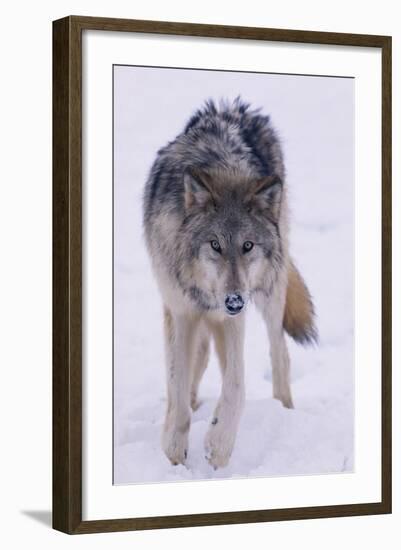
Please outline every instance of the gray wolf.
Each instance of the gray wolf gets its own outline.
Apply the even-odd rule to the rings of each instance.
[[[190,119],[182,132],[158,153],[145,186],[144,199],[144,228],[146,243],[163,301],[167,374],[167,408],[162,438],[163,450],[172,464],[183,464],[187,458],[191,411],[197,408],[199,383],[208,363],[210,341],[213,340],[221,368],[222,390],[205,439],[206,458],[215,469],[226,466],[232,453],[244,401],[244,365],[243,352],[245,311],[250,300],[255,303],[266,323],[270,344],[273,379],[273,397],[279,399],[285,407],[293,408],[289,379],[289,360],[284,331],[301,344],[311,343],[317,339],[311,296],[289,253],[287,192],[283,156],[279,140],[269,118],[237,98],[233,103],[208,101]]]

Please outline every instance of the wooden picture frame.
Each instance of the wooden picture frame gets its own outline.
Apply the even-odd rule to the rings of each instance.
[[[391,37],[381,36],[244,27],[71,16],[53,22],[53,528],[71,534],[244,523],[391,513]],[[329,45],[342,45],[380,49],[382,62],[382,196],[382,380],[382,495],[380,502],[266,510],[242,511],[139,518],[82,521],[82,257],[82,63],[82,34],[83,30],[95,30],[205,37],[214,37]]]

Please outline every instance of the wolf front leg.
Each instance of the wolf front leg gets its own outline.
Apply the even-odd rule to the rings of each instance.
[[[278,282],[269,298],[261,294],[256,297],[255,302],[257,307],[261,312],[267,326],[268,333],[270,344],[270,352],[272,369],[273,389],[273,397],[281,401],[286,408],[293,408],[293,403],[290,385],[290,364],[288,351],[284,335],[283,322],[286,292],[286,286]]]
[[[210,335],[207,327],[203,325],[198,327],[196,331],[192,353],[191,384],[191,389],[190,393],[191,397],[191,407],[193,411],[196,411],[199,407],[201,403],[198,398],[198,392],[200,383],[205,370],[206,370],[210,354]]]
[[[244,384],[244,361],[243,357],[244,335],[244,315],[227,320],[213,326],[213,330],[217,352],[221,366],[222,378],[222,391],[205,439],[205,445],[206,457],[210,464],[216,469],[227,465],[233,450],[244,402],[245,393]]]
[[[175,315],[166,307],[164,313],[167,377],[167,409],[162,438],[163,451],[173,465],[184,464],[187,457],[189,428],[191,419],[190,398],[190,371],[192,346],[197,323],[195,319],[182,315]]]

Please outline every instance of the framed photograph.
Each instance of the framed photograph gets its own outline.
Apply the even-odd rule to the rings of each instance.
[[[70,534],[391,513],[391,37],[380,36],[70,16],[53,22],[53,528]]]

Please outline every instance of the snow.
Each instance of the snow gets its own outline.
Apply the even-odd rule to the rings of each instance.
[[[353,471],[354,425],[354,290],[354,164],[354,83],[352,79],[287,75],[254,74],[131,67],[115,67],[114,110],[114,390],[114,484],[124,484],[240,477],[309,475]],[[254,106],[270,114],[282,140],[286,161],[291,217],[291,252],[308,285],[315,301],[320,342],[316,348],[303,348],[288,340],[291,363],[292,387],[295,409],[290,411],[273,399],[267,333],[261,318],[252,307],[248,309],[245,352],[247,398],[233,454],[228,467],[215,471],[204,459],[203,441],[219,394],[221,382],[216,358],[213,354],[200,388],[201,407],[193,413],[187,466],[171,466],[162,451],[160,441],[166,402],[161,300],[152,274],[143,239],[141,203],[143,186],[157,150],[181,131],[190,114],[209,97],[231,99],[239,94]]]

